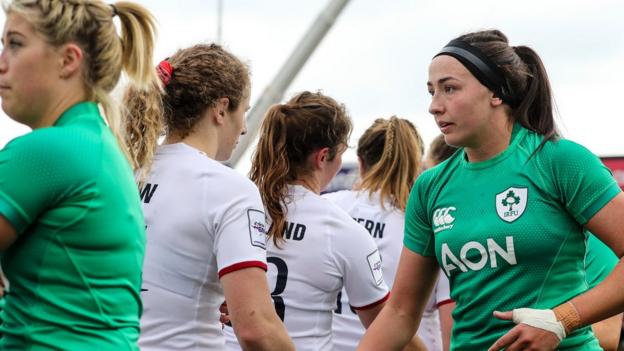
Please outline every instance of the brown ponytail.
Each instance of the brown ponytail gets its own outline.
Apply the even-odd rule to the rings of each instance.
[[[311,167],[308,163],[308,156],[315,151],[326,147],[330,148],[330,158],[335,157],[341,146],[347,144],[352,127],[351,121],[346,112],[344,105],[338,103],[333,99],[320,93],[302,92],[291,99],[285,104],[274,105],[266,112],[260,131],[260,136],[257,147],[253,155],[250,177],[258,186],[268,215],[272,222],[269,233],[276,245],[282,240],[285,227],[286,207],[289,184],[311,172]]]

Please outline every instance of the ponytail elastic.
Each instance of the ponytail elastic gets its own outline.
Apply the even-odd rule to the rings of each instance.
[[[505,79],[504,75],[498,66],[493,62],[477,48],[461,40],[451,40],[434,58],[441,55],[447,55],[455,58],[461,62],[473,75],[480,83],[492,91],[506,103],[512,107],[516,107],[518,103],[511,94],[510,90]]]
[[[167,59],[161,61],[156,68],[157,74],[164,86],[168,85],[172,77],[173,73],[173,67]]]

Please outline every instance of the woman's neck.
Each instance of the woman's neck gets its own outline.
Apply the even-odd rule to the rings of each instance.
[[[464,148],[469,162],[480,162],[488,160],[496,156],[506,150],[509,146],[511,142],[511,138],[514,124],[512,120],[509,120],[499,125],[493,125],[476,138],[478,139],[474,146],[467,146]]]
[[[293,181],[291,184],[299,185],[317,194],[320,194],[321,190],[321,186],[320,181],[317,177],[307,177],[305,178],[299,178]]]
[[[26,123],[32,130],[53,126],[63,113],[75,105],[86,100],[85,94],[69,94],[65,96],[62,96],[53,103],[50,104],[45,110],[41,112],[40,118]]]
[[[184,137],[180,137],[179,134],[173,133],[166,136],[164,143],[166,144],[183,143],[203,152],[211,159],[215,159],[217,154],[218,145],[218,141],[216,133],[212,128],[196,128]]]

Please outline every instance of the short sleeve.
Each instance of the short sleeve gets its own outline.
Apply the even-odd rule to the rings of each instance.
[[[608,276],[618,263],[619,259],[612,250],[595,236],[589,232],[587,243],[587,248],[585,260],[586,279],[590,289],[597,285]]]
[[[598,158],[583,146],[567,140],[561,140],[556,142],[549,143],[544,147],[543,156],[548,158],[546,163],[551,169],[552,178],[564,206],[580,225],[584,225],[603,207],[621,191],[610,171]]]
[[[388,288],[383,278],[382,259],[376,244],[365,229],[345,214],[344,219],[332,227],[338,235],[331,235],[333,242],[331,248],[343,277],[343,284],[349,299],[350,305],[355,309],[367,309],[383,302],[388,298]]]
[[[428,171],[420,176],[417,180],[411,191],[408,201],[405,214],[405,222],[404,245],[410,250],[423,256],[431,257],[435,256],[434,234],[431,225],[427,210],[426,189],[431,171]]]
[[[229,202],[222,204],[223,209],[218,220],[219,225],[216,229],[214,251],[217,261],[218,272],[219,278],[228,273],[241,269],[252,267],[257,267],[267,271],[266,256],[267,232],[266,220],[260,196],[254,185],[244,179],[244,184],[239,184],[235,187],[237,191],[231,198]]]
[[[74,171],[80,172],[81,167],[75,164],[75,158],[70,153],[77,151],[67,147],[68,141],[62,137],[62,133],[58,133],[52,127],[41,130],[35,131],[13,140],[0,152],[0,213],[8,220],[19,235],[44,211],[60,202],[63,197],[68,195],[74,186],[77,175]]]

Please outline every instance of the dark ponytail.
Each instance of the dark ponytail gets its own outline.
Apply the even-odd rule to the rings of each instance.
[[[513,118],[526,128],[544,136],[544,141],[559,137],[553,113],[553,97],[548,77],[542,61],[537,53],[527,46],[510,47],[506,36],[498,30],[486,30],[465,34],[456,39],[465,42],[478,49],[501,70],[511,95],[516,103],[513,108],[509,107]]]
[[[525,127],[545,136],[546,140],[554,138],[558,136],[553,113],[553,100],[551,86],[544,66],[538,54],[532,49],[526,46],[518,46],[513,49],[526,66],[528,72],[525,92],[520,104],[513,112],[514,119]]]

